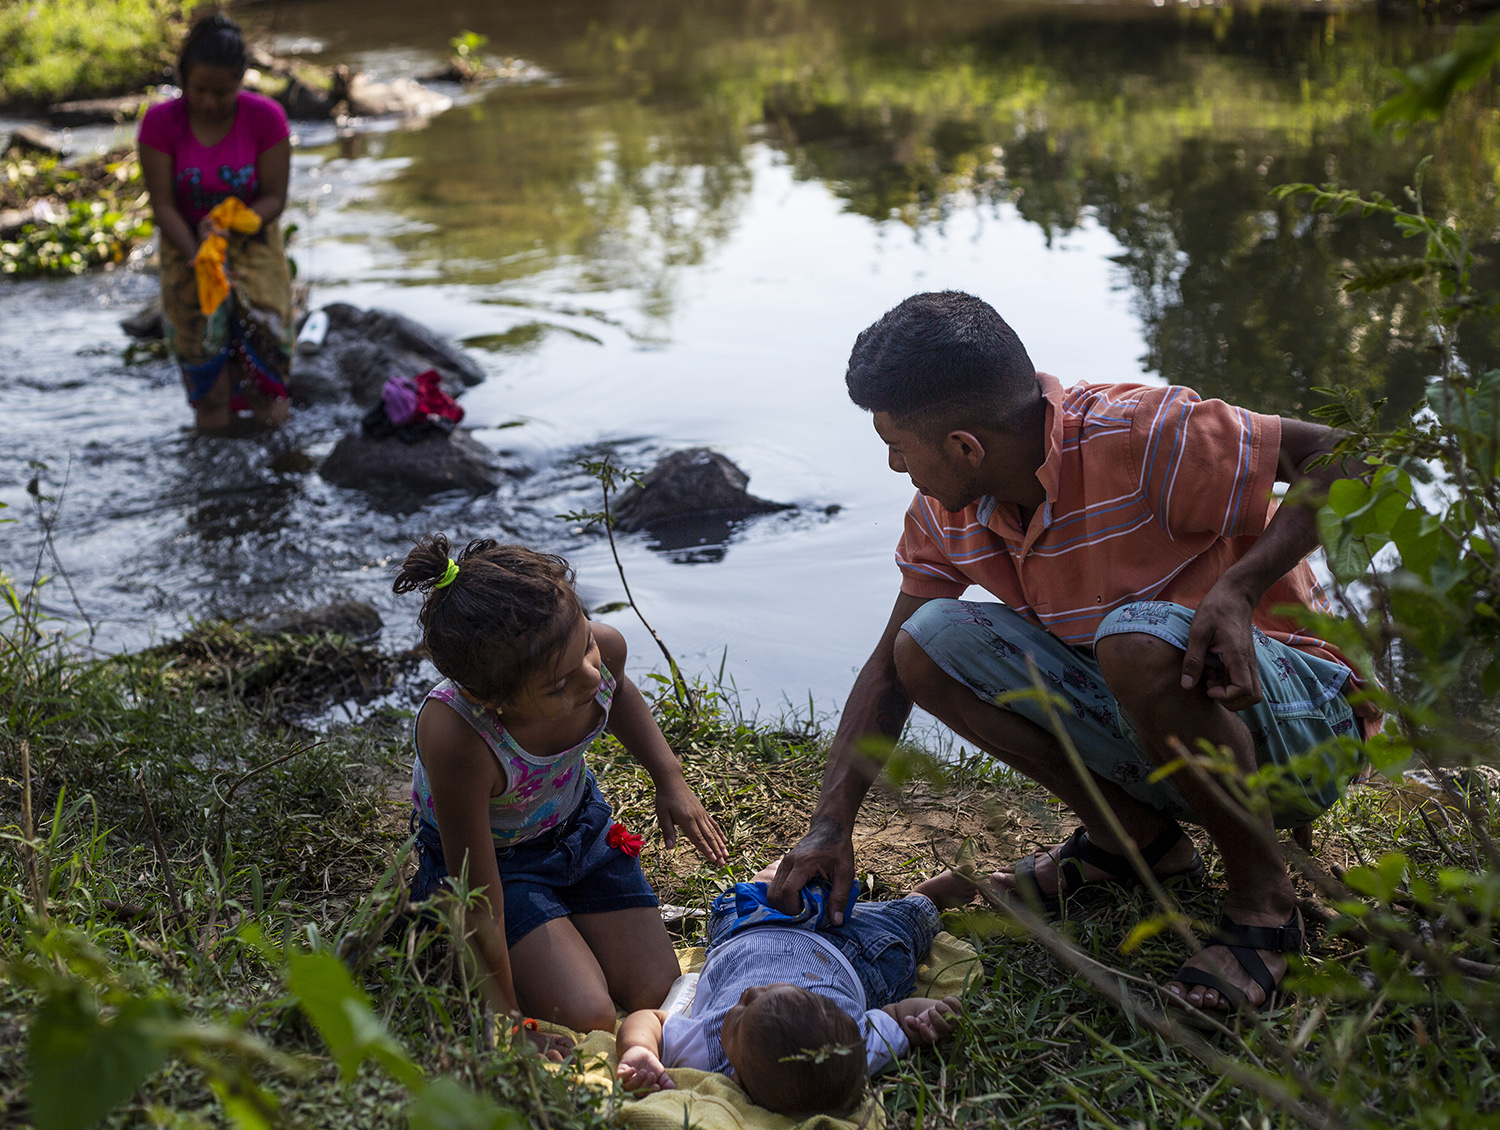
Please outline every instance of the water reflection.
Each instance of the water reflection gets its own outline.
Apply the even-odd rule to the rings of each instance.
[[[469,346],[491,377],[464,397],[478,439],[532,473],[481,499],[435,496],[410,512],[304,473],[359,416],[332,406],[299,414],[280,443],[197,444],[183,435],[181,393],[170,365],[121,366],[116,319],[156,291],[139,272],[16,287],[0,301],[1,500],[28,514],[26,460],[72,469],[56,540],[83,603],[107,620],[105,644],[136,647],[192,618],[357,596],[381,607],[393,644],[410,641],[415,604],[393,598],[387,572],[420,533],[515,537],[568,555],[591,606],[614,606],[621,594],[608,544],[557,515],[598,508],[598,488],[572,461],[608,450],[639,471],[670,450],[711,444],[749,472],[757,493],[798,503],[799,511],[691,533],[619,539],[634,594],[689,668],[727,668],[752,698],[840,701],[883,621],[897,582],[890,554],[909,487],[887,471],[867,418],[847,404],[839,377],[854,333],[913,289],[952,284],[985,294],[1019,327],[1040,365],[1070,380],[1172,379],[1268,411],[1306,412],[1318,386],[1348,380],[1408,404],[1429,366],[1415,294],[1345,294],[1339,278],[1363,260],[1407,251],[1387,227],[1309,217],[1268,195],[1278,182],[1335,178],[1396,197],[1423,153],[1435,153],[1428,193],[1493,232],[1499,120],[1489,85],[1460,101],[1448,121],[1399,143],[1367,128],[1387,67],[1440,50],[1442,32],[1366,12],[1241,12],[1129,4],[1044,7],[987,0],[836,3],[831,0],[570,0],[489,5],[429,0],[418,16],[397,0],[326,0],[255,9],[283,34],[324,40],[324,61],[434,57],[466,26],[559,76],[559,85],[495,90],[416,131],[355,138],[297,155],[293,209],[304,228],[295,252],[319,300],[395,307]],[[1500,362],[1500,338],[1471,330],[1463,345],[1471,363]],[[12,563],[35,560],[36,533],[29,523],[7,527]],[[635,657],[655,655],[649,638],[631,637]]]
[[[762,138],[785,154],[798,177],[824,182],[853,214],[940,232],[953,211],[1013,202],[1022,217],[1058,235],[1095,216],[1124,247],[1117,260],[1146,330],[1146,369],[1265,411],[1306,411],[1319,384],[1354,383],[1406,405],[1429,369],[1412,293],[1349,296],[1338,278],[1359,261],[1399,253],[1392,231],[1371,224],[1312,222],[1268,193],[1283,181],[1334,179],[1398,195],[1424,152],[1436,153],[1427,191],[1493,231],[1498,143],[1489,88],[1460,103],[1447,122],[1400,143],[1371,133],[1367,114],[1387,88],[1387,68],[1443,48],[1443,31],[1368,11],[1300,12],[1114,4],[1052,8],[996,4],[757,2],[720,4],[514,5],[483,17],[491,41],[565,76],[561,88],[504,90],[437,120],[427,132],[390,138],[389,153],[413,159],[382,199],[424,223],[396,240],[413,264],[439,265],[444,281],[503,287],[560,269],[576,291],[631,291],[640,334],[666,335],[681,267],[703,263],[734,227],[748,189],[746,142]],[[1500,338],[1478,335],[1465,344],[1477,364],[1500,360]],[[486,348],[525,349],[542,330],[521,325]],[[325,30],[338,3],[306,11]],[[394,11],[377,4],[376,26]]]

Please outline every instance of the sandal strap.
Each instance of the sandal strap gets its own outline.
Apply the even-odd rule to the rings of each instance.
[[[1295,910],[1287,923],[1279,927],[1264,927],[1244,925],[1233,921],[1226,915],[1222,915],[1213,934],[1213,941],[1235,949],[1246,947],[1252,950],[1265,950],[1283,953],[1303,953],[1303,932],[1298,922],[1298,917]]]
[[[1174,821],[1169,821],[1164,829],[1149,843],[1141,851],[1142,857],[1148,868],[1154,871],[1156,866],[1177,843],[1185,837],[1183,829]]]
[[[1192,967],[1183,966],[1172,976],[1172,980],[1185,984],[1205,987],[1215,991],[1240,1009],[1246,1009],[1250,1007],[1248,998],[1243,991],[1212,974]]]
[[[1088,839],[1086,829],[1080,826],[1058,850],[1056,858],[1059,875],[1066,874],[1068,879],[1062,893],[1086,885],[1090,882],[1083,871],[1082,864],[1089,864],[1119,879],[1130,879],[1133,875],[1133,870],[1127,857],[1100,848]]]
[[[1256,948],[1234,945],[1226,945],[1228,949],[1248,975],[1257,983],[1264,993],[1266,1002],[1270,1001],[1277,988],[1277,982]]]
[[[1079,827],[1059,850],[1057,858],[1060,868],[1065,861],[1076,860],[1093,866],[1123,881],[1133,882],[1139,879],[1127,854],[1108,851],[1088,840],[1086,829]],[[1169,822],[1167,826],[1141,850],[1141,856],[1148,869],[1154,870],[1157,864],[1185,835],[1178,823]],[[1085,882],[1081,868],[1074,862],[1072,875],[1080,883]]]

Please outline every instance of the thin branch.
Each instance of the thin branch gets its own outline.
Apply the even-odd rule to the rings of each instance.
[[[675,659],[662,638],[647,620],[632,594],[613,534],[614,520],[610,511],[610,490],[616,472],[607,455],[601,464],[602,470],[600,475],[603,497],[603,522],[612,556],[622,583],[628,603],[655,642],[668,663],[672,679],[674,693],[678,699],[679,705],[692,719],[698,716],[697,703]]]

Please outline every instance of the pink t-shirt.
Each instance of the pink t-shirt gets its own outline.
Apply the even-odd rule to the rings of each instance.
[[[260,155],[290,136],[286,116],[280,105],[262,94],[241,90],[238,95],[236,118],[227,136],[213,147],[201,145],[190,128],[187,101],[182,97],[150,107],[142,119],[138,136],[140,143],[172,156],[176,204],[188,223],[194,227],[218,203],[232,195],[249,204],[257,199],[260,189],[256,164]]]

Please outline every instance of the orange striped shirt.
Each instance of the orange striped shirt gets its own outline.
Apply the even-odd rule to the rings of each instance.
[[[903,572],[902,592],[924,598],[957,598],[973,583],[1069,645],[1089,649],[1100,620],[1118,605],[1157,598],[1195,608],[1224,571],[1253,545],[1277,507],[1272,495],[1280,449],[1280,419],[1200,397],[1189,388],[1114,384],[1062,386],[1054,376],[1038,374],[1047,400],[1048,453],[1037,474],[1047,498],[1022,531],[1018,506],[986,497],[955,514],[919,492],[909,508],[895,558]],[[1271,609],[1284,603],[1331,611],[1305,560],[1269,588],[1252,617],[1266,635],[1354,670],[1339,650]]]

